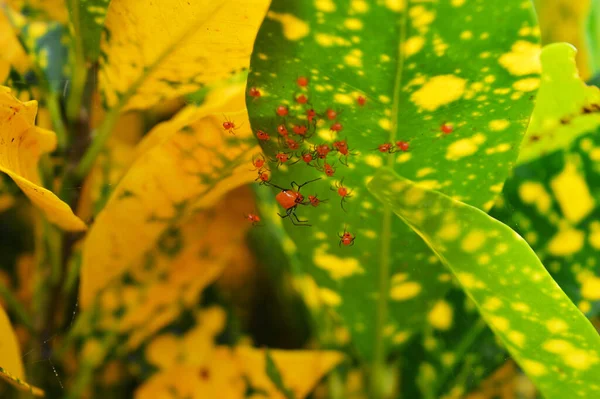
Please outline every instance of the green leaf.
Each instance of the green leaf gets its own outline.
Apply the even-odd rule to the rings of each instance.
[[[71,21],[74,29],[74,34],[78,36],[74,39],[81,41],[81,47],[87,60],[94,62],[98,57],[100,53],[100,41],[101,33],[103,29],[107,11],[111,0],[67,0],[67,5],[69,9]]]
[[[600,173],[597,164],[600,159],[600,128],[579,138],[563,150],[521,165],[515,169],[514,174],[505,184],[502,199],[492,211],[491,215],[506,223],[523,236],[536,252],[553,277],[574,303],[590,317],[600,314],[600,266],[597,261],[597,255],[600,248],[600,207],[598,206]]]
[[[600,392],[597,378],[600,373],[600,337],[590,322],[586,319],[554,281],[526,242],[508,227],[475,208],[452,199],[438,192],[429,190],[386,169],[377,174],[369,184],[370,188],[384,204],[393,208],[397,216],[420,236],[452,272],[466,292],[476,304],[482,316],[519,364],[547,398],[582,397],[587,398],[599,396]]]
[[[385,352],[377,344],[399,346],[424,325],[426,312],[450,285],[438,260],[413,232],[378,204],[366,190],[365,182],[381,165],[393,166],[411,178],[481,208],[490,208],[515,158],[530,113],[539,69],[536,29],[531,8],[520,1],[508,1],[502,8],[489,2],[482,5],[466,2],[399,2],[331,1],[297,2],[275,0],[258,34],[248,82],[261,93],[261,97],[246,97],[253,129],[269,132],[271,140],[263,143],[263,150],[272,158],[277,151],[289,151],[284,140],[278,140],[277,126],[284,122],[294,141],[301,138],[291,133],[295,124],[307,124],[306,111],[312,108],[319,114],[314,135],[303,142],[300,150],[346,138],[352,153],[346,161],[333,150],[326,161],[336,169],[333,179],[301,162],[285,167],[271,166],[273,183],[284,188],[322,176],[321,180],[302,188],[303,192],[329,201],[316,207],[299,207],[298,214],[311,222],[313,228],[297,227],[284,220],[291,241],[290,250],[298,254],[305,272],[316,282],[316,287],[332,292],[329,309],[343,318],[361,355],[368,357]],[[409,151],[390,154],[376,151],[380,144],[408,141]],[[338,194],[329,189],[341,180],[353,192],[342,211]],[[346,228],[358,237],[354,246],[340,248],[338,235]],[[336,110],[343,129],[337,136],[329,130],[334,121],[324,116],[327,109]],[[284,118],[274,112],[280,104],[289,107],[289,115]],[[407,250],[391,254],[392,242],[399,242]],[[455,128],[449,135],[440,132],[443,122]],[[306,89],[296,84],[298,76],[309,78]],[[305,106],[294,101],[301,93],[309,98]],[[386,306],[390,277],[392,294],[389,313]],[[363,107],[357,103],[359,95],[367,99]]]
[[[593,86],[587,86],[580,78],[575,61],[576,49],[566,43],[558,43],[543,47],[541,58],[542,62],[542,80],[533,114],[519,156],[518,163],[521,164],[566,147],[580,136],[600,126],[600,89]]]
[[[287,399],[294,399],[293,391],[286,387],[284,383],[281,375],[271,355],[269,349],[265,350],[266,366],[265,370],[266,374],[276,387],[284,396]]]
[[[425,398],[462,397],[477,387],[482,380],[495,371],[496,368],[504,363],[507,356],[505,349],[498,345],[493,333],[481,318],[473,301],[458,287],[453,287],[445,298],[436,303],[428,315],[429,324],[422,334],[409,344],[401,358],[403,363],[400,386],[402,390],[402,397],[411,398]]]

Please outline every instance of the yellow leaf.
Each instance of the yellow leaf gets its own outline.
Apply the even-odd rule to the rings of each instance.
[[[56,137],[53,132],[36,127],[34,123],[37,110],[37,101],[30,101],[23,103],[11,95],[9,88],[0,85],[0,171],[9,175],[34,204],[42,210],[50,222],[55,224],[66,230],[76,231],[85,230],[86,226],[80,219],[75,216],[67,204],[62,201],[50,191],[42,187],[39,173],[37,169],[40,156],[45,153],[52,151],[56,145]]]
[[[591,2],[590,0],[581,0],[577,1],[565,0],[535,0],[536,10],[540,25],[543,43],[546,44],[557,42],[566,42],[571,44],[578,49],[577,56],[577,65],[581,76],[584,80],[588,80],[591,76],[592,71],[590,67],[590,61],[593,56],[590,53],[590,48],[588,43],[587,32]]]
[[[110,138],[96,160],[95,164],[84,180],[76,213],[83,220],[89,220],[96,215],[103,206],[111,190],[118,182],[126,171],[133,160],[135,146],[143,134],[143,123],[142,114],[135,112],[130,112],[121,115],[114,128]],[[94,111],[100,110],[99,114],[104,114],[98,103],[98,107],[93,107]]]
[[[100,58],[99,83],[108,107],[147,108],[164,100],[196,91],[203,86],[227,78],[232,74],[248,67],[255,37],[271,0],[192,0],[181,2],[169,0],[155,0],[151,3],[135,0],[113,0],[109,7],[105,24],[106,31],[102,38],[101,49],[106,56]]]
[[[235,253],[239,252],[245,245],[244,239],[250,224],[242,216],[252,198],[252,192],[246,187],[241,187],[232,191],[213,208],[193,216],[182,224],[169,227],[159,238],[155,245],[131,266],[117,282],[112,282],[98,295],[100,308],[95,319],[100,324],[96,327],[109,333],[117,329],[120,334],[127,337],[125,344],[128,350],[134,350],[150,336],[176,319],[185,309],[193,308],[198,301],[200,293],[220,275],[234,260]],[[118,309],[122,309],[117,316],[114,312]]]
[[[337,365],[343,360],[343,353],[332,351],[300,350],[295,351],[289,350],[269,350],[271,355],[281,375],[285,387],[289,389],[294,393],[294,397],[300,399],[306,397],[315,387],[317,383]],[[284,395],[279,392],[266,373],[266,355],[265,350],[248,347],[238,347],[236,351],[237,357],[241,361],[244,372],[249,379],[252,386],[257,389],[266,391],[269,398],[284,399]]]
[[[231,190],[254,180],[256,174],[249,167],[252,155],[260,151],[253,140],[244,103],[244,86],[223,88],[212,95],[203,106],[189,105],[170,121],[161,124],[151,131],[140,144],[133,164],[111,195],[106,206],[99,214],[84,243],[81,273],[80,302],[83,308],[88,307],[100,290],[142,258],[172,226],[181,224],[191,216],[218,203]],[[224,115],[240,127],[233,136],[223,130]]]
[[[10,322],[3,308],[0,306],[0,377],[22,391],[28,391],[37,396],[43,396],[44,392],[38,388],[31,386],[24,381],[24,371],[17,339],[15,335]]]
[[[0,12],[0,49],[3,49],[0,52],[0,84],[5,82],[8,76],[11,67],[14,67],[21,74],[25,73],[30,68],[30,62],[17,37],[9,21],[3,12]]]

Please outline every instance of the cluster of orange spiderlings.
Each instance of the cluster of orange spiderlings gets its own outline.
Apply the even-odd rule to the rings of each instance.
[[[286,124],[285,118],[289,116],[289,108],[284,105],[278,105],[275,109],[275,114],[283,120],[277,125],[275,137],[279,144],[277,154],[268,160],[278,167],[282,165],[291,165],[301,162],[322,172],[329,177],[335,176],[336,170],[333,163],[328,162],[328,157],[337,153],[341,164],[348,166],[348,157],[353,154],[349,147],[346,139],[334,141],[331,145],[326,143],[312,145],[306,149],[300,150],[302,144],[316,132],[318,120],[322,120],[330,123],[329,130],[337,134],[345,128],[338,119],[340,112],[330,108],[320,114],[311,107],[307,95],[303,91],[294,97],[296,103],[307,106],[305,113],[307,122],[293,125]],[[300,193],[302,187],[318,179],[311,180],[302,184],[291,182],[291,188],[282,188],[272,183],[270,179],[270,171],[267,166],[267,160],[262,154],[252,158],[252,164],[258,175],[256,179],[261,185],[266,185],[276,188],[281,191],[275,196],[277,201],[285,211],[285,215],[279,214],[281,218],[289,218],[294,225],[303,226],[310,226],[307,220],[300,220],[296,214],[297,205],[310,205],[316,208],[320,203],[328,201],[319,198],[315,195],[310,195],[305,199],[304,195]],[[409,151],[410,146],[407,141],[400,140],[395,143],[383,143],[373,150],[389,154]],[[330,188],[339,195],[341,208],[346,211],[344,204],[351,196],[351,190],[344,186],[343,179]],[[354,244],[355,236],[345,230],[340,236],[340,245],[350,246]],[[261,129],[255,131],[257,139],[263,142],[273,141],[272,135]],[[261,97],[260,89],[252,86],[247,94],[255,100]],[[296,84],[301,88],[307,88],[309,83],[308,78],[302,76],[297,79]],[[439,129],[444,135],[453,132],[453,125],[444,123]],[[223,129],[234,134],[235,124],[228,120],[223,123]],[[259,216],[249,213],[246,217],[254,226],[260,222]],[[357,96],[356,103],[362,108],[367,102],[365,96]]]

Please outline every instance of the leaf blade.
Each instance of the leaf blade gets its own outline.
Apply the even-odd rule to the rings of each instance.
[[[390,205],[399,217],[419,234],[457,277],[464,290],[476,303],[483,317],[520,365],[548,398],[563,397],[576,392],[578,396],[591,397],[598,394],[600,387],[593,383],[600,370],[600,337],[593,326],[572,303],[547,272],[525,241],[507,226],[470,206],[453,200],[440,193],[423,188],[389,170],[382,170],[368,185],[381,201]],[[568,330],[556,331],[546,323],[565,322]],[[452,238],[443,232],[450,227],[458,229]]]

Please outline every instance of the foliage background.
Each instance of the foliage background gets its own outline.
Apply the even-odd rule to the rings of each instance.
[[[596,86],[600,70],[599,2],[558,0],[510,1],[503,6],[479,1],[317,1],[245,0],[213,1],[51,0],[0,0],[0,170],[0,373],[0,397],[32,397],[239,398],[536,398],[595,397],[599,387],[600,342],[596,329],[600,309],[599,128],[600,95]],[[258,186],[252,163],[260,152],[271,158],[283,145],[275,131],[279,123],[305,123],[308,106],[321,112],[334,106],[352,151],[349,167],[335,157],[336,177],[308,186],[330,201],[299,211],[314,224],[307,230],[280,221],[272,189]],[[301,165],[278,168],[269,160],[270,176],[279,185],[325,175]],[[303,142],[304,148],[336,139],[322,114],[312,137]],[[341,178],[353,191],[345,213],[329,187]],[[402,139],[410,142],[410,152],[379,154],[377,145]],[[357,236],[354,247],[340,247],[337,236],[346,228]],[[280,103],[291,109],[284,121],[273,112]],[[271,133],[268,144],[255,138],[259,128]],[[295,84],[301,73],[310,77],[307,89]],[[253,227],[244,215],[259,214],[262,222]],[[235,135],[223,130],[225,120],[236,122]],[[310,98],[309,106],[294,101],[302,92]],[[249,87],[259,87],[261,99],[248,96]],[[440,131],[443,122],[455,128],[448,137]],[[434,177],[440,171],[453,175],[445,182]],[[363,108],[355,102],[360,94],[368,100]],[[443,76],[441,90],[431,82]]]

